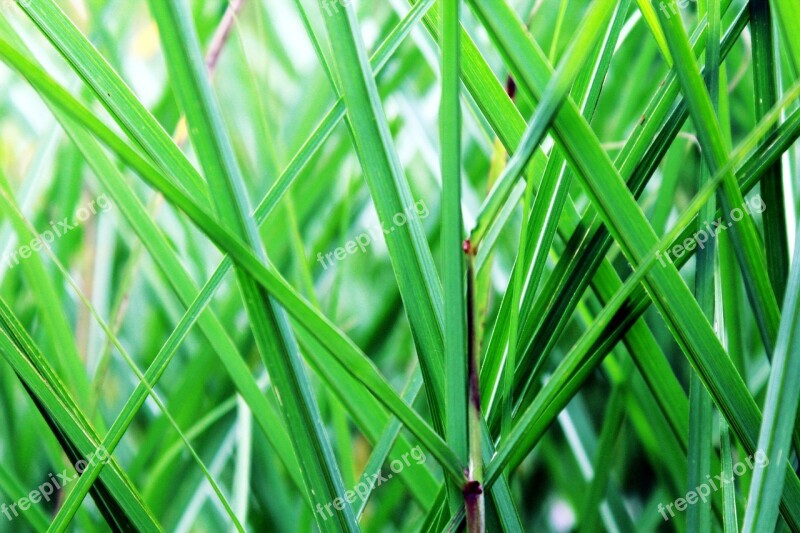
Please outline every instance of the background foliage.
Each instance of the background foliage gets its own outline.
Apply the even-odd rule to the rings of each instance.
[[[706,0],[654,3],[643,0],[435,0],[344,1],[32,0],[3,3],[0,27],[0,186],[0,500],[10,505],[102,446],[113,456],[12,520],[0,515],[0,530],[308,531],[313,529],[436,530],[455,528],[525,531],[800,529],[800,480],[794,470],[800,433],[795,426],[800,381],[798,221],[798,10],[791,0]],[[100,198],[110,203],[17,264],[21,247]],[[731,479],[736,480],[667,521],[663,508],[720,473]],[[701,250],[685,243],[719,216],[728,228]],[[485,514],[463,506],[468,481],[480,483]],[[389,476],[364,499],[345,494],[378,473]],[[733,467],[759,451],[770,465],[740,473]],[[480,414],[472,402],[470,355],[479,366]],[[747,203],[765,207],[737,221],[729,214]],[[662,257],[676,242],[692,249],[665,262]],[[321,510],[339,498],[353,500],[330,516]]]

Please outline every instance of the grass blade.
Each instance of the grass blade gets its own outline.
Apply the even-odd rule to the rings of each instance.
[[[748,216],[737,222],[731,216],[732,210],[746,204],[731,171],[725,180],[720,202],[727,226],[731,228],[738,259],[743,272],[750,299],[759,322],[763,342],[767,353],[771,354],[779,320],[779,312],[774,293],[767,276],[766,259],[760,250],[759,237],[752,219]],[[713,172],[725,165],[727,154],[719,123],[714,113],[712,103],[699,72],[694,65],[692,53],[680,17],[668,17],[661,13],[660,18],[675,61],[676,68],[699,138],[709,170]]]
[[[768,273],[778,302],[783,302],[789,267],[789,254],[785,204],[782,177],[780,171],[780,165],[776,163],[767,173],[761,185],[761,193],[766,204],[775,207],[765,211],[763,216],[764,224],[764,236]],[[768,1],[754,0],[749,5],[751,22],[750,26],[753,44],[753,71],[756,120],[760,120],[777,101],[776,65],[774,56],[771,8]]]
[[[216,209],[222,221],[232,227],[266,262],[266,257],[250,212],[241,175],[214,96],[206,77],[206,70],[191,20],[181,2],[151,2],[150,7],[158,23],[173,84],[190,126],[190,135],[208,179]],[[331,447],[322,429],[321,417],[302,363],[298,347],[286,318],[267,293],[242,271],[238,271],[237,276],[256,342],[272,379],[306,484],[306,490],[311,503],[324,504],[344,496],[344,484]],[[350,503],[334,515],[342,530],[358,530]],[[322,528],[326,518],[320,513],[318,524]]]
[[[798,401],[800,397],[800,358],[796,357],[800,340],[800,246],[800,242],[796,241],[786,300],[784,301],[781,325],[770,375],[764,410],[764,416],[759,435],[758,448],[765,458],[755,467],[742,530],[747,532],[768,530],[775,527],[782,489],[786,478],[786,471],[781,467],[790,456],[790,443],[796,420]]]
[[[442,275],[444,304],[444,345],[446,440],[449,446],[464,464],[470,464],[469,479],[474,479],[475,459],[470,453],[470,440],[468,406],[469,391],[467,313],[465,279],[466,272],[463,249],[464,231],[462,207],[461,162],[462,138],[460,96],[460,32],[461,0],[445,0],[442,5],[441,100],[439,111],[439,135],[441,147],[442,205]],[[462,487],[448,483],[450,511],[457,510],[462,498]],[[484,528],[471,522],[470,531],[480,531]]]
[[[393,217],[415,204],[394,148],[385,114],[381,106],[372,70],[369,66],[361,37],[355,32],[358,27],[352,6],[348,4],[324,17],[330,41],[336,43],[335,68],[340,93],[346,105],[351,133],[379,217],[385,228],[393,227]],[[443,420],[442,409],[444,403],[442,318],[443,314],[442,288],[434,267],[432,257],[418,219],[410,216],[407,224],[395,227],[384,236],[392,259],[396,277],[418,351],[427,393],[435,424],[440,427]]]

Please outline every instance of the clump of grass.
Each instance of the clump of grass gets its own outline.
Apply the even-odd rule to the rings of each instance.
[[[0,262],[0,497],[0,531],[401,530],[740,530],[800,529],[800,480],[794,469],[798,453],[800,236],[797,231],[797,154],[800,47],[790,0],[617,1],[399,0],[376,5],[333,0],[312,3],[129,1],[68,3],[38,0],[5,6],[0,23],[3,92],[0,180],[3,256]],[[383,228],[364,245],[365,227]],[[89,210],[102,196],[109,209]],[[58,221],[72,228],[55,238]]]

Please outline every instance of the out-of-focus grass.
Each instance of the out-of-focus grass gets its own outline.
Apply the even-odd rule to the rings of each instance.
[[[0,42],[0,210],[0,530],[278,531],[339,530],[719,530],[800,529],[800,480],[797,475],[798,341],[798,107],[796,11],[788,0],[626,1],[436,0],[346,1],[33,0],[3,5]]]

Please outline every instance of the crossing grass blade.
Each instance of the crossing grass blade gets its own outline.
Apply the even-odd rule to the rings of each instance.
[[[135,363],[108,326],[103,320],[66,270],[56,259],[51,257],[59,270],[80,300],[89,310],[134,372],[140,381],[138,388],[138,399],[127,403],[122,416],[118,417],[110,432],[111,437],[107,436],[98,448],[106,455],[113,454],[118,443],[124,432],[123,428],[130,425],[134,416],[144,401],[146,394],[150,395],[182,438],[186,447],[197,463],[228,514],[235,528],[241,532],[243,529],[224,495],[211,474],[181,431],[174,419],[153,389],[152,383],[163,374],[165,366],[151,366],[150,379],[139,371]],[[103,461],[93,461],[91,465],[81,471],[79,480],[50,526],[53,531],[65,531],[84,498],[104,466]],[[188,317],[179,327],[176,333],[165,346],[164,350],[167,354],[174,353],[174,347],[181,342],[197,317],[193,315]],[[25,227],[29,233],[33,228],[7,193],[0,193],[7,209],[18,220],[18,224]],[[8,189],[8,183],[1,184]]]
[[[209,342],[219,350],[220,356],[254,412],[256,419],[290,473],[294,476],[297,487],[302,487],[302,482],[297,474],[296,463],[280,419],[253,383],[248,370],[241,360],[234,345],[217,319],[205,309],[210,295],[207,290],[197,298],[204,303],[193,307],[176,330],[174,343],[167,341],[161,352],[164,357],[157,357],[148,373],[147,383],[154,383],[167,366],[200,314],[200,326],[206,333]],[[121,209],[165,273],[174,283],[176,292],[189,304],[196,290],[165,239],[114,165],[93,139],[54,108],[54,112],[75,143],[83,152],[87,160],[96,170],[96,174],[104,184],[114,202]],[[145,401],[149,389],[140,385],[118,420],[124,424],[106,438],[105,442],[106,449],[112,450],[132,422],[133,416]],[[81,501],[86,492],[77,487],[70,495],[70,501]],[[97,465],[87,470],[81,483],[98,473],[102,465]],[[217,283],[210,283],[208,287],[216,287],[225,273],[219,273]],[[85,484],[86,490],[91,485]]]
[[[731,229],[738,259],[744,276],[748,294],[759,322],[763,344],[768,354],[772,352],[779,319],[779,311],[774,292],[766,274],[767,270],[766,260],[760,248],[760,238],[751,217],[745,217],[738,221],[732,218],[733,210],[746,204],[732,171],[726,178],[720,200],[726,226]],[[693,62],[693,57],[683,25],[679,17],[668,17],[662,14],[660,18],[672,53],[676,60],[676,69],[699,139],[709,169],[712,173],[724,165],[727,157],[724,139],[708,93],[705,89],[701,75]]]
[[[620,284],[602,272],[609,270],[605,264],[599,271],[597,260],[592,260],[607,252],[612,242],[605,229],[600,227],[597,220],[591,221],[594,214],[591,209],[582,217],[586,228],[573,233],[569,240],[574,243],[587,243],[585,249],[577,251],[575,256],[561,263],[565,268],[559,272],[561,280],[554,276],[542,297],[536,301],[524,323],[529,341],[525,360],[531,365],[529,354],[544,350],[539,346],[548,346],[565,326],[564,317],[570,316],[567,310],[573,307],[577,300],[572,294],[582,294],[582,286],[586,286],[595,270],[601,277],[593,284],[598,291],[612,290]],[[677,92],[677,83],[672,73],[662,85],[643,116],[648,119],[639,123],[616,159],[621,172],[636,195],[641,193],[661,155],[676,134],[685,115],[685,110],[680,103],[670,110],[671,103]],[[747,10],[742,10],[726,35],[723,44],[723,55],[727,51],[746,23]],[[544,313],[548,318],[538,325],[538,330],[534,330],[533,317],[541,315],[544,305],[549,306]],[[663,373],[656,373],[647,378],[651,385],[657,387],[660,379],[653,379]],[[549,317],[556,317],[559,322],[554,327]],[[655,136],[650,145],[646,145],[651,136]],[[575,279],[581,280],[576,289]],[[643,160],[636,160],[637,155]],[[653,350],[648,348],[645,353]]]
[[[352,6],[347,4],[324,18],[330,42],[336,43],[334,61],[339,91],[345,103],[351,135],[380,220],[384,227],[384,237],[392,258],[399,290],[411,325],[420,360],[433,419],[438,428],[442,428],[444,399],[443,362],[443,300],[441,283],[435,269],[430,251],[418,219],[410,217],[406,225],[394,226],[392,220],[397,213],[402,213],[415,203],[407,181],[400,166],[361,37],[356,32],[358,27]]]
[[[657,43],[660,51],[669,65],[672,66],[673,62],[667,42],[662,29],[658,23],[658,17],[655,6],[649,0],[637,0],[637,5],[646,24],[653,37]],[[657,8],[663,10],[668,9],[668,5],[662,2],[658,2]]]
[[[6,360],[13,369],[56,432],[73,464],[83,458],[92,457],[99,450],[100,440],[65,391],[63,385],[4,301],[0,301],[0,350]],[[134,527],[150,530],[160,530],[158,523],[144,504],[112,456],[108,468],[104,468],[101,482],[93,486],[93,497],[108,521],[120,527]]]
[[[182,268],[178,260],[173,258],[173,252],[117,171],[84,133],[74,128],[70,129],[68,121],[65,125],[76,143],[84,151],[86,158],[95,168],[99,177],[104,183],[112,196],[150,251],[187,306],[192,302],[192,294],[196,293],[187,274],[180,275]],[[295,460],[288,446],[288,440],[283,433],[276,431],[282,424],[270,416],[273,412],[273,407],[264,401],[251,379],[230,340],[220,324],[206,312],[199,318],[200,327],[205,331],[210,343],[217,349],[223,362],[254,412],[257,420],[294,479],[297,487],[301,487],[298,470],[294,468]],[[186,315],[201,311],[208,303],[212,294],[217,290],[230,266],[231,262],[223,262]],[[366,426],[366,433],[372,438],[376,438],[375,427],[380,428],[383,412],[373,410],[369,415],[357,415],[372,399],[368,398],[350,405],[356,408],[355,418]],[[273,205],[266,200],[261,203],[255,214],[260,224],[269,213],[265,206]],[[407,32],[411,24],[405,23],[393,35],[395,48],[401,35],[400,30]],[[291,165],[282,176],[296,177],[298,170],[297,165]],[[340,374],[331,383],[345,385]],[[354,384],[350,383],[350,393],[342,396],[349,398]],[[318,149],[318,145],[304,151]],[[417,9],[416,14],[423,10]],[[413,19],[411,12],[409,19]]]
[[[351,6],[347,5],[325,19],[330,39],[338,45],[335,61],[340,90],[347,106],[351,133],[380,218],[385,224],[413,200],[406,181],[401,171],[378,98],[376,85],[367,65],[360,37],[353,33],[357,25]],[[443,420],[441,408],[444,391],[442,369],[442,299],[441,286],[433,266],[428,245],[421,236],[420,222],[409,217],[408,224],[385,235],[388,248],[393,261],[399,289],[404,301],[414,335],[434,423],[440,429]],[[493,498],[499,499],[508,510],[510,505],[508,492],[493,491]],[[463,476],[456,474],[451,478],[463,483]],[[503,517],[511,522],[517,515],[513,514]],[[498,488],[502,491],[506,488],[501,484]]]
[[[758,450],[767,458],[754,469],[742,530],[749,532],[774,528],[777,519],[781,492],[786,479],[786,471],[780,467],[790,455],[791,438],[796,421],[798,400],[800,396],[800,362],[797,357],[800,328],[800,248],[796,242],[786,299],[784,303],[780,329],[768,385],[764,409],[764,416],[759,435]]]
[[[515,376],[519,310],[523,279],[529,291],[535,291],[544,266],[543,258],[550,247],[567,189],[568,182],[559,181],[559,175],[556,170],[557,161],[550,160],[544,178],[529,215],[527,215],[533,186],[533,179],[527,182],[523,216],[529,216],[529,221],[523,221],[517,264],[512,271],[512,278],[507,295],[510,307],[508,325],[508,355],[503,365],[494,364],[495,375],[489,375],[488,381],[496,384],[501,367],[504,368],[502,435],[507,435]],[[539,145],[553,117],[563,103],[580,69],[595,45],[594,41],[600,34],[600,29],[610,17],[612,12],[610,4],[598,2],[593,4],[584,21],[577,31],[578,37],[566,53],[543,97],[513,156],[498,179],[499,183],[514,182],[532,156],[535,147]],[[527,231],[531,231],[531,256],[529,260]],[[490,361],[500,361],[500,356],[493,354],[488,356]],[[528,262],[532,264],[532,272],[528,273]],[[559,194],[554,192],[560,187]]]
[[[202,178],[160,125],[154,119],[124,82],[52,0],[33,3],[23,2],[18,4],[90,87],[98,98],[126,132],[175,182],[187,194],[196,202],[205,207],[208,203],[205,193],[205,186]]]
[[[780,28],[782,41],[786,44],[788,51],[787,55],[789,59],[789,64],[796,76],[800,72],[800,37],[797,33],[792,31],[791,24],[791,19],[793,18],[792,3],[788,0],[777,0],[774,4],[775,12],[777,16],[777,26]]]
[[[52,307],[51,302],[57,301],[56,291],[47,274],[46,269],[41,259],[37,256],[28,261],[23,261],[21,266],[31,286],[35,288],[34,292],[42,319],[46,326],[47,331],[52,333],[54,337],[50,339],[48,345],[52,346],[57,364],[56,368],[62,377],[70,392],[76,399],[76,403],[84,409],[89,407],[89,381],[80,356],[76,348],[70,325],[62,313]],[[20,219],[11,215],[10,217],[20,242],[30,242],[34,237],[34,232],[30,231]],[[2,193],[9,197],[12,193],[6,176],[0,174],[0,186]]]
[[[150,170],[143,177],[188,216],[213,242],[232,257],[228,260],[239,264],[279,301],[328,351],[348,373],[369,388],[376,398],[401,419],[443,464],[451,475],[461,478],[462,470],[452,453],[421,418],[408,407],[391,388],[375,367],[350,339],[341,334],[330,320],[315,310],[278,274],[263,264],[241,240],[216,222],[215,217],[191,201],[183,192],[168,181],[155,168],[144,166]],[[43,95],[57,104],[62,111],[95,132],[109,131],[94,118],[82,105],[71,97],[41,71],[0,39],[0,55],[20,68]],[[121,150],[119,156],[139,161],[132,152]]]
[[[534,444],[543,431],[572,396],[582,380],[586,379],[588,371],[596,365],[612,344],[620,337],[606,333],[596,332],[593,338],[598,339],[599,346],[589,349],[581,358],[577,355],[581,352],[575,351],[576,358],[567,357],[533,404],[529,405],[525,414],[518,416],[519,420],[528,420],[532,425],[524,429],[515,428],[515,432]],[[720,172],[707,184],[694,200],[691,207],[683,214],[682,218],[664,239],[675,242],[674,235],[680,234],[680,227],[685,225],[692,216],[692,212],[701,209],[704,202],[711,197],[715,188],[719,185],[723,173]],[[735,154],[745,152],[758,144],[758,134],[741,145]],[[759,129],[762,134],[766,133],[771,125],[770,121],[764,123]],[[771,112],[771,118],[773,122],[780,113],[780,106]],[[535,423],[531,417],[535,417],[537,412],[536,405],[540,405],[539,418]],[[515,449],[516,461],[525,453]],[[792,100],[797,97],[797,88],[793,93],[787,96]],[[626,292],[632,288],[629,279],[626,283]],[[490,465],[490,473],[496,473],[495,465]],[[505,460],[505,452],[501,452],[497,457]],[[565,379],[559,379],[562,375],[557,372],[565,371]],[[636,319],[638,313],[634,313],[632,320]],[[739,156],[733,156],[731,160],[737,160]],[[627,311],[623,314],[631,319]],[[544,408],[549,401],[550,407]]]
[[[521,285],[518,293],[516,288],[512,298],[503,298],[494,329],[486,350],[485,365],[482,371],[484,383],[484,405],[490,406],[496,397],[493,387],[498,381],[502,359],[500,352],[505,341],[504,335],[513,335],[514,339],[509,341],[509,353],[518,351],[517,332],[510,325],[516,323],[514,318],[508,320],[510,301],[521,301],[517,306],[525,309],[538,289],[540,280],[565,206],[571,181],[565,162],[559,151],[554,149],[549,158],[540,187],[536,194],[538,201],[534,203],[535,210],[528,219],[524,233],[530,240],[521,240],[523,262],[517,261],[512,271],[512,279],[522,282],[524,270],[525,285]],[[597,80],[602,79],[610,62],[612,52],[619,33],[628,3],[622,2],[617,7],[607,40],[594,51],[596,66],[583,72],[597,72]],[[577,79],[571,93],[582,96],[584,113],[589,119],[596,104],[599,88],[589,83],[589,76],[584,74]],[[542,128],[543,121],[549,122],[557,108],[541,103],[533,119],[541,122],[532,122],[526,133],[531,132],[535,128]],[[512,183],[519,176],[505,172],[498,179],[498,185],[495,190],[499,189],[504,179]],[[520,146],[512,159],[523,156],[529,146]],[[516,373],[516,365],[505,365],[506,372]],[[587,17],[586,25],[597,23],[596,17]],[[599,30],[593,29],[580,35],[591,34]],[[533,188],[533,179],[528,179],[528,187]],[[566,90],[556,98],[566,98]],[[510,314],[519,313],[518,309],[512,308]],[[493,243],[487,242],[483,246],[491,247]],[[526,272],[530,263],[530,275]],[[476,226],[474,233],[480,231]],[[565,75],[565,68],[560,75]],[[514,384],[505,382],[510,387]]]
[[[215,97],[209,84],[192,20],[184,7],[178,2],[151,2],[150,7],[158,24],[172,83],[187,117],[190,135],[207,178],[213,201],[221,221],[231,227],[266,262],[266,256],[250,211],[242,176]],[[258,347],[272,380],[305,482],[307,495],[312,504],[324,504],[344,496],[344,484],[328,438],[322,429],[321,416],[303,365],[298,346],[283,310],[277,307],[271,296],[243,271],[237,269],[237,278]],[[353,511],[349,503],[334,515],[340,528],[349,531],[358,529]],[[317,521],[321,529],[325,522]]]
[[[670,325],[670,329],[723,412],[750,453],[755,452],[756,440],[752,426],[760,417],[756,405],[703,316],[684,283],[672,265],[652,271],[648,279],[648,288],[656,304]],[[556,130],[588,193],[612,234],[632,260],[655,244],[655,237],[649,225],[594,135],[578,114],[573,102],[568,102],[556,119]],[[486,25],[513,68],[531,88],[541,91],[545,80],[552,72],[541,52],[529,39],[515,14],[504,1],[492,3],[475,0],[472,4],[482,22]],[[798,519],[797,510],[790,510],[793,498],[787,495],[783,501],[787,505],[785,518],[791,522]],[[795,475],[792,491],[800,488]],[[734,194],[738,189],[734,184],[727,193]],[[685,51],[687,47],[683,46],[678,50]]]

